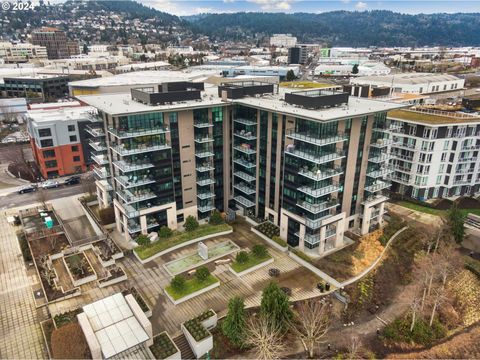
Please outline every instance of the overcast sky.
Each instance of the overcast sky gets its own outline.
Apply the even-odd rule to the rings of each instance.
[[[312,0],[308,1],[294,0],[216,0],[212,1],[194,0],[137,0],[146,5],[151,6],[163,11],[177,15],[189,15],[203,13],[215,13],[245,11],[288,12],[309,12],[316,13],[337,10],[362,11],[369,10],[391,10],[397,12],[413,14],[445,12],[449,13],[458,12],[480,12],[480,0],[463,1],[451,0],[433,1],[425,0],[421,1],[409,0],[385,0],[379,1],[357,0]]]

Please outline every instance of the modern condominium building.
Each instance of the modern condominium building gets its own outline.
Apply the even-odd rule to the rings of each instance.
[[[480,116],[463,113],[440,111],[418,108],[405,110],[396,110],[388,113],[388,120],[377,132],[389,133],[391,137],[391,170],[392,190],[407,196],[423,200],[432,198],[474,195],[480,191]]]
[[[349,229],[364,234],[382,224],[386,189],[391,185],[384,179],[389,172],[387,151],[390,134],[374,132],[372,128],[385,125],[387,111],[404,107],[398,104],[353,97],[332,89],[292,92],[267,83],[245,82],[223,84],[217,87],[201,83],[177,82],[133,90],[129,93],[78,96],[80,100],[96,108],[101,119],[95,131],[104,142],[106,149],[97,162],[98,194],[101,207],[114,205],[118,230],[128,239],[166,225],[175,230],[189,215],[205,220],[215,208],[221,211],[233,210],[243,214],[267,219],[280,226],[280,236],[290,244],[312,255],[321,256],[344,246],[344,232]]]

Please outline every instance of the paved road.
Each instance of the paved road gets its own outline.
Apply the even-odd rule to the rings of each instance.
[[[31,193],[21,194],[15,192],[4,196],[0,197],[0,210],[4,210],[9,208],[21,206],[26,205],[33,203],[38,202],[36,192]],[[66,197],[82,193],[83,191],[82,187],[79,183],[78,185],[66,186],[61,186],[58,188],[48,189],[46,190],[47,196],[47,200],[57,199],[59,198]]]

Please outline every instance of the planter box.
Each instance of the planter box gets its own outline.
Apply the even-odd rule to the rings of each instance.
[[[182,243],[171,247],[161,251],[155,254],[148,258],[142,260],[134,250],[133,252],[134,256],[138,259],[137,260],[144,264],[157,258],[170,252],[189,245],[215,237],[220,236],[231,234],[234,230],[228,230],[226,231],[220,232],[193,239]]]
[[[218,316],[216,312],[212,309],[209,309],[209,311],[213,312],[213,315],[210,317],[202,321],[201,323],[206,329],[210,330],[216,327],[217,325],[218,320]]]
[[[274,262],[274,258],[273,257],[261,263],[251,267],[241,272],[236,272],[230,265],[229,267],[229,271],[238,277],[240,277],[247,274],[255,271],[261,268]]]
[[[262,233],[252,227],[251,230],[254,233],[260,237],[268,243],[273,247],[279,250],[279,251],[286,252],[288,251],[288,246],[284,247],[280,245]]]
[[[201,357],[211,350],[213,349],[213,337],[211,334],[205,338],[197,342],[189,332],[184,325],[185,324],[181,324],[181,329],[185,336],[193,352],[197,359]]]
[[[96,280],[98,278],[96,273],[89,261],[87,256],[82,252],[81,253],[68,255],[67,257],[63,256],[63,261],[66,268],[74,286],[78,287],[80,286]],[[68,265],[66,258],[71,257],[72,256],[82,256],[85,258],[89,268],[93,270],[93,274],[90,275],[76,280],[73,275],[72,271]]]
[[[177,351],[171,355],[167,357],[163,358],[163,360],[181,360],[181,353],[179,349],[172,339],[166,331],[163,332],[155,336],[153,340],[155,343],[155,338],[163,334],[168,337],[168,338],[171,342]],[[150,350],[152,353],[153,356],[153,352],[150,348]],[[153,344],[151,347],[154,346]]]
[[[102,279],[98,281],[98,286],[101,288],[115,284],[123,281],[127,280],[127,276],[124,272],[124,275],[108,280],[107,279],[109,278],[105,278],[105,279],[103,282]]]
[[[247,216],[245,216],[245,218],[246,222],[247,222],[252,225],[255,226],[259,225],[260,224],[256,222]]]
[[[100,255],[97,255],[97,257],[99,261],[102,265],[105,269],[106,268],[115,264],[115,259],[111,258],[110,260],[104,261],[102,260]]]
[[[177,305],[181,303],[191,299],[204,293],[214,289],[215,288],[220,286],[220,281],[217,281],[217,282],[206,287],[202,289],[185,296],[176,300],[173,299],[164,288],[164,292],[169,300],[175,305]]]
[[[149,319],[152,315],[152,310],[145,300],[144,298],[139,291],[135,289],[136,291],[136,296],[132,293],[134,292],[130,292],[134,299],[138,302],[136,298],[137,297],[139,297],[148,309],[147,311],[144,311],[144,313]],[[140,308],[143,310],[142,307],[139,303]]]

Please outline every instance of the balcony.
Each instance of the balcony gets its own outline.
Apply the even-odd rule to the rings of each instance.
[[[214,198],[216,194],[210,191],[206,191],[204,192],[199,192],[197,193],[197,197],[201,200],[205,200],[207,199]]]
[[[154,127],[156,128],[146,129],[137,129],[121,130],[113,128],[108,128],[108,132],[114,136],[119,139],[125,139],[139,136],[152,135],[164,134],[170,132],[169,128],[165,126]]]
[[[295,132],[296,131],[288,131],[287,134],[287,138],[289,138],[300,141],[319,146],[329,145],[348,140],[348,136],[342,133],[341,132],[335,135],[327,135],[321,138],[315,137],[308,134]]]
[[[108,158],[106,154],[103,154],[99,155],[92,155],[91,158],[95,163],[101,166],[108,164]]]
[[[384,177],[392,173],[394,170],[392,167],[388,166],[387,167],[367,172],[366,176],[373,178],[379,178]]]
[[[214,209],[215,211],[215,207],[213,203],[209,203],[211,204],[201,205],[197,206],[197,210],[200,212],[204,213],[213,211]]]
[[[413,162],[413,159],[414,155],[406,155],[394,153],[390,153],[392,154],[389,154],[390,158],[399,159],[404,161]]]
[[[381,138],[383,139],[378,139],[374,142],[370,144],[370,147],[379,148],[377,149],[382,149],[389,146],[393,145],[397,143],[397,141],[393,139],[389,139]]]
[[[256,191],[255,189],[250,187],[245,184],[241,183],[237,184],[234,184],[234,188],[248,195],[252,195],[256,193]]]
[[[93,171],[96,176],[100,179],[106,179],[109,175],[105,167],[93,167]]]
[[[253,162],[248,161],[241,158],[237,158],[239,159],[234,159],[234,163],[241,165],[246,168],[252,168],[256,167],[256,164]]]
[[[393,145],[393,147],[397,148],[401,148],[411,150],[415,150],[416,148],[416,144],[408,143],[398,142]]]
[[[89,144],[95,151],[99,152],[107,150],[106,144],[103,142],[98,141],[94,141],[90,140],[89,143]]]
[[[459,163],[472,162],[476,162],[478,158],[476,157],[468,157],[464,158],[459,158],[457,162]]]
[[[317,189],[307,186],[303,186],[298,188],[297,190],[303,193],[312,197],[317,198],[333,193],[340,191],[341,191],[342,188],[336,184],[331,184]]]
[[[129,223],[127,226],[128,232],[131,234],[136,233],[141,231],[141,228],[139,224],[135,223]],[[159,226],[158,222],[154,220],[150,220],[147,224],[147,230],[149,230],[155,227]]]
[[[258,122],[246,119],[238,118],[233,120],[235,121],[234,122],[242,124],[248,126],[256,126]]]
[[[201,172],[206,172],[213,171],[215,169],[212,164],[207,163],[203,163],[197,166],[196,167],[196,171]]]
[[[376,205],[386,201],[388,200],[388,197],[384,195],[380,194],[375,194],[367,197],[362,201],[362,205],[367,206],[372,206],[372,204]]]
[[[255,203],[242,196],[235,196],[234,199],[236,202],[246,208],[249,208],[255,206]]]
[[[211,157],[215,155],[213,152],[209,151],[200,151],[202,152],[195,153],[195,156],[199,158],[206,158]]]
[[[89,133],[91,135],[95,137],[100,137],[105,136],[105,133],[103,128],[97,127],[93,127],[89,125],[88,124],[85,128],[85,131]]]
[[[142,190],[137,190],[133,192],[129,190],[121,190],[117,191],[117,193],[120,197],[126,204],[130,204],[138,202],[143,201],[149,200],[157,197],[157,195],[149,190],[148,189],[144,189]]]
[[[398,182],[407,185],[412,183],[412,181],[409,176],[405,177],[406,176],[398,176],[394,174],[390,174],[387,179],[391,181]]]
[[[207,179],[197,179],[197,185],[202,186],[212,185],[215,184],[215,180],[210,178],[205,178]]]
[[[298,174],[299,174],[307,178],[315,181],[319,181],[323,180],[340,175],[343,173],[343,169],[340,167],[321,169],[314,171],[304,167],[299,170]]]
[[[248,155],[255,154],[256,154],[256,150],[249,147],[250,146],[245,146],[246,144],[242,145],[244,146],[234,146],[234,149],[238,151]]]
[[[320,243],[321,237],[320,239],[320,234],[305,234],[304,241],[310,244],[311,245],[316,245]],[[336,235],[336,230],[334,229],[327,229],[325,235],[325,239],[327,239],[331,237]],[[296,236],[299,236],[299,233],[295,233]]]
[[[257,138],[257,136],[256,135],[251,133],[252,132],[246,132],[243,130],[239,131],[234,132],[234,136],[248,141],[256,140]]]
[[[471,179],[464,179],[456,180],[454,181],[454,185],[475,185],[473,184],[472,183],[474,179],[473,178]]]
[[[241,171],[235,171],[234,174],[236,176],[243,180],[248,182],[252,182],[256,180],[256,177],[253,176]]]
[[[204,128],[213,127],[213,123],[211,123],[207,120],[208,121],[202,120],[204,121],[195,121],[194,123],[194,127],[199,128]]]
[[[462,169],[457,169],[455,172],[459,174],[463,174],[474,173],[475,169],[474,168],[470,168],[464,169],[466,168],[460,168]]]
[[[321,217],[317,219],[313,219],[305,218],[305,225],[309,228],[313,230],[319,229],[323,224],[324,226],[324,221],[336,214],[336,211],[333,209],[329,210],[328,209],[328,213]]]
[[[340,205],[339,204],[337,200],[333,200],[329,201],[326,201],[318,204],[314,204],[304,201],[298,201],[297,206],[314,214],[317,214],[322,212],[336,207]]]
[[[394,157],[392,154],[382,153],[383,154],[375,155],[373,156],[368,158],[368,161],[374,163],[381,163],[387,161],[388,161]]]
[[[119,176],[115,177],[115,180],[126,189],[131,188],[137,187],[154,183],[157,181],[153,179],[154,178],[146,175],[142,176],[138,176],[135,175],[131,176]]]
[[[392,185],[388,182],[386,182],[378,180],[376,182],[372,184],[365,187],[365,191],[373,193],[376,192],[389,188]]]
[[[117,161],[113,162],[113,165],[120,169],[124,173],[133,171],[146,169],[154,167],[153,163],[147,162],[129,162],[121,160],[122,161]]]
[[[338,151],[331,153],[321,154],[309,153],[293,148],[287,148],[285,153],[314,163],[318,165],[337,160],[341,159],[345,157],[345,151]]]
[[[395,164],[394,165],[394,170],[397,171],[409,174],[412,172],[412,168],[408,168]]]
[[[193,140],[197,143],[207,143],[212,142],[214,141],[213,137],[209,136],[204,136],[202,137],[198,136]]]
[[[121,156],[128,156],[143,153],[165,150],[171,149],[171,146],[167,143],[163,144],[143,144],[136,147],[127,149],[123,144],[113,146],[109,147],[115,152]]]
[[[480,150],[480,145],[472,145],[468,146],[463,146],[460,151],[462,152],[467,151],[471,151]]]

